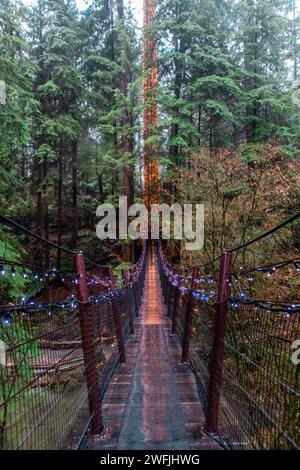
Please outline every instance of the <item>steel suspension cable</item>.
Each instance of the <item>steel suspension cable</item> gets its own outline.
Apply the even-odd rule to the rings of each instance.
[[[4,216],[0,214],[0,219],[4,224],[13,226],[34,238],[41,241],[49,246],[51,246],[69,254],[75,255],[79,254],[77,252],[62,246],[45,238],[40,235],[25,227],[6,216]],[[101,265],[98,264],[93,261],[85,256],[85,260],[91,264],[97,267],[103,268],[107,268],[107,266]]]
[[[255,237],[249,240],[242,244],[227,250],[225,251],[232,253],[236,252],[259,241],[276,232],[287,225],[298,219],[300,219],[300,211],[295,214],[289,218],[270,229]],[[221,257],[220,255],[212,260],[203,264],[199,265],[197,265],[197,267],[202,268],[211,265],[222,258]]]

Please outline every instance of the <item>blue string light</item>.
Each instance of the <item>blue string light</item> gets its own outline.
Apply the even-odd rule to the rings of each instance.
[[[300,312],[300,304],[292,303],[294,304],[274,304],[270,301],[264,301],[252,299],[245,299],[229,297],[229,302],[230,308],[237,309],[244,305],[249,305],[253,306],[257,311],[259,307],[260,308],[265,310],[269,313],[278,312],[289,313]]]
[[[45,272],[34,270],[30,268],[17,265],[16,267],[12,264],[9,261],[6,269],[2,263],[0,266],[0,276],[11,277],[21,276],[23,279],[37,281],[43,283],[55,280],[60,281],[64,283],[66,280],[70,280],[71,283],[76,284],[78,283],[79,275],[72,273],[62,273],[58,270],[56,268],[52,268]]]
[[[269,278],[280,269],[282,269],[291,266],[298,274],[300,271],[300,261],[294,259],[280,262],[273,265],[263,266],[259,266],[250,270],[247,270],[241,266],[239,268],[237,273],[234,273],[238,276],[247,276],[247,280],[250,282],[254,282],[256,279],[255,275],[256,273],[265,275]]]

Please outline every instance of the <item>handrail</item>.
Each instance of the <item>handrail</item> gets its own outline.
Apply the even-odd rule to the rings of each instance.
[[[102,400],[108,384],[118,365],[126,363],[126,342],[130,335],[134,334],[135,320],[139,313],[145,278],[147,261],[146,256],[148,246],[145,242],[140,258],[132,270],[132,276],[129,284],[122,288],[115,286],[110,269],[110,283],[105,290],[92,291],[85,267],[85,256],[79,252],[74,258],[74,272],[77,295],[75,298],[74,288],[69,283],[66,287],[63,300],[54,300],[51,295],[23,298],[14,306],[10,301],[0,307],[0,340],[5,343],[5,352],[8,359],[0,375],[5,384],[17,383],[18,387],[7,387],[7,393],[0,395],[0,409],[6,413],[2,426],[5,437],[0,443],[1,449],[9,450],[24,449],[59,449],[63,443],[72,444],[81,426],[87,420],[84,432],[88,432],[90,442],[111,436],[109,428],[105,428],[102,416]],[[42,413],[35,413],[35,403],[31,400],[32,390],[36,390],[36,395],[44,408]],[[74,419],[88,404],[89,416],[84,410],[82,421],[77,431],[73,429]],[[49,436],[49,418],[56,431]],[[23,363],[30,371],[29,375],[18,365]],[[54,383],[58,385],[53,397],[51,393]],[[72,388],[72,400],[68,400],[70,387]],[[16,421],[21,423],[17,430],[15,426]],[[63,315],[60,309],[66,309]],[[47,282],[46,288],[51,288]]]
[[[171,333],[177,336],[181,344],[182,352],[181,360],[189,365],[195,374],[199,388],[199,394],[205,405],[205,423],[197,432],[217,436],[233,449],[242,448],[265,449],[269,448],[300,449],[298,422],[295,416],[288,423],[284,417],[292,415],[293,408],[290,404],[300,395],[297,389],[297,368],[290,365],[293,346],[300,320],[300,302],[248,298],[248,293],[242,292],[231,294],[231,266],[232,252],[222,251],[217,288],[195,285],[195,270],[198,275],[198,268],[193,268],[192,275],[185,278],[185,285],[183,286],[182,278],[167,260],[160,244],[158,244],[158,263],[164,300],[167,307],[167,314],[172,320]],[[261,239],[298,218],[298,214],[252,240]],[[299,257],[276,263],[279,268],[298,261]],[[271,353],[276,358],[280,358],[275,367],[270,359]],[[274,265],[256,266],[256,269],[273,268]],[[203,279],[211,277],[204,274]]]

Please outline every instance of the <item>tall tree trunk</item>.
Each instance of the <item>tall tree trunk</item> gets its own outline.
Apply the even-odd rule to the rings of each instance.
[[[42,194],[41,190],[42,178],[42,165],[38,160],[37,154],[36,156],[36,160],[37,162],[36,167],[37,181],[36,185],[37,189],[37,198],[36,219],[36,230],[39,235],[43,234],[42,233]],[[37,148],[40,147],[38,143]]]
[[[294,80],[297,80],[298,76],[298,56],[297,37],[297,24],[296,20],[297,16],[296,7],[296,0],[293,0],[292,8],[293,22],[293,54],[294,58],[293,71],[293,76]]]
[[[49,235],[48,230],[48,206],[47,197],[45,193],[45,189],[42,185],[47,175],[47,162],[45,154],[41,162],[36,154],[35,156],[37,162],[38,180],[37,207],[37,233],[42,236],[48,239]],[[35,93],[37,92],[40,85],[42,85],[45,81],[44,47],[44,5],[43,1],[39,0],[37,4],[38,12],[39,12],[37,25],[38,31],[38,36],[37,59],[39,67],[34,86]],[[45,264],[44,268],[48,270],[49,264],[49,247],[44,243],[41,247],[41,252],[39,258],[41,265],[45,259]],[[36,139],[35,145],[36,151],[46,142],[45,136],[39,132]],[[40,111],[43,116],[46,112],[48,104],[42,101]]]
[[[123,162],[122,175],[124,195],[127,196],[127,201],[129,207],[134,203],[134,183],[133,166],[130,160],[133,154],[133,138],[131,134],[126,132],[126,135],[122,135]],[[120,78],[120,89],[121,93],[124,98],[124,102],[128,97],[129,72],[126,65],[127,57],[126,44],[122,43],[124,48],[122,56],[123,56],[122,71]],[[124,4],[123,0],[117,0],[117,7],[118,17],[120,24],[121,32],[125,31]],[[128,110],[128,103],[123,111],[123,115],[121,121],[121,126],[123,129],[131,127],[131,118],[129,108]],[[130,261],[132,256],[131,250],[132,250],[130,243],[123,243],[123,260],[126,262]]]
[[[63,156],[63,149],[61,143],[58,154],[58,183],[57,206],[57,241],[58,245],[62,246],[63,212]],[[57,254],[57,269],[60,269],[61,265],[61,258],[62,254],[60,249],[58,249]]]
[[[175,38],[175,49],[176,57],[174,60],[174,72],[175,76],[174,85],[174,96],[176,101],[180,100],[183,81],[183,63],[180,55],[186,53],[186,47],[184,42],[182,38]],[[175,122],[172,123],[171,127],[170,138],[176,141],[176,139],[179,134],[179,126],[177,121],[179,117],[179,113],[180,109],[178,104],[176,104],[173,109],[173,119],[175,116]],[[169,155],[174,164],[179,165],[179,156],[180,150],[178,145],[175,143],[170,145],[169,150]],[[180,24],[181,18],[181,14],[180,5],[181,4],[177,3],[176,10],[176,20],[177,24]]]
[[[43,187],[43,231],[44,231],[43,235],[48,241],[49,237],[49,233],[48,214],[48,198],[47,189]],[[49,253],[49,246],[45,244],[44,250],[45,266],[44,266],[46,270],[48,269],[50,264]],[[43,180],[45,181],[47,176],[48,166],[46,158],[44,158],[43,161]]]
[[[174,95],[176,100],[179,100],[181,96],[182,78],[181,67],[180,60],[175,59],[175,74]],[[178,117],[179,113],[179,107],[177,104],[173,109],[173,118],[175,118],[175,122],[173,122],[171,126],[170,139],[174,141],[177,137],[179,133],[179,126],[177,122]],[[179,149],[178,144],[174,143],[169,146],[169,154],[174,164],[179,164],[178,159]],[[178,40],[176,40],[176,45],[175,50],[177,54],[179,51]]]
[[[96,161],[96,171],[98,184],[99,198],[99,202],[102,203],[104,202],[104,197],[103,180],[102,175],[99,170],[100,168],[100,161],[98,153],[98,145],[96,141],[95,145],[96,155],[95,159]]]
[[[255,75],[257,73],[258,45],[258,41],[256,28],[257,24],[257,14],[254,0],[247,0],[247,11],[248,15],[247,22],[244,33],[244,64],[245,70],[250,73],[245,80],[245,88],[246,92],[249,92],[256,88],[257,82]],[[257,101],[255,99],[246,107],[245,126],[245,133],[247,142],[249,143],[254,141],[256,136],[256,117],[258,114],[258,108]]]
[[[27,186],[26,183],[26,154],[24,146],[22,146],[22,151],[21,168],[21,176],[24,181],[24,193],[26,193]]]
[[[133,167],[130,161],[133,153],[133,137],[129,134],[122,136],[123,162],[122,177],[123,181],[124,195],[127,196],[128,206],[132,205],[134,201],[134,186]],[[126,69],[126,62],[121,65],[123,69],[120,78],[120,90],[122,95],[126,100],[128,97],[128,93],[129,73]],[[117,8],[121,31],[125,31],[124,4],[123,0],[117,0]],[[131,120],[130,113],[126,105],[126,109],[124,109],[121,121],[121,127],[123,128],[131,126]],[[123,50],[123,56],[126,60],[126,50]]]
[[[117,0],[117,10],[119,19],[124,19],[124,1],[122,0]]]
[[[72,143],[71,149],[72,147],[72,217],[73,221],[72,226],[72,245],[76,245],[78,237],[78,224],[77,203],[77,192],[78,190],[77,185],[78,187],[77,180],[77,160],[78,148],[78,144],[77,140]]]
[[[202,111],[202,107],[203,106],[199,105],[198,110],[198,138],[197,142],[199,147],[201,146],[201,127]]]
[[[210,115],[209,130],[209,146],[210,154],[212,157],[214,147],[213,134],[214,124],[214,120],[213,113],[214,112],[210,111]]]

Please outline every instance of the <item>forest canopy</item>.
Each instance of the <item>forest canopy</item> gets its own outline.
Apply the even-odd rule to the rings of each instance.
[[[195,257],[210,257],[225,245],[240,241],[277,222],[299,209],[299,111],[300,101],[299,68],[299,5],[296,0],[157,0],[157,16],[151,28],[157,39],[158,55],[158,126],[150,138],[158,148],[163,201],[168,202],[205,202],[207,227],[206,250]],[[0,81],[5,83],[6,103],[0,105],[0,198],[1,212],[30,227],[40,235],[71,247],[86,245],[93,250],[97,244],[99,260],[111,248],[95,239],[95,209],[100,202],[116,202],[120,194],[127,195],[130,202],[143,200],[143,161],[142,82],[143,78],[142,33],[130,2],[105,0],[88,1],[82,12],[73,0],[37,0],[30,2],[15,0],[2,0],[0,7]],[[1,226],[1,238],[8,252],[22,257],[27,250]],[[134,261],[133,253],[125,249],[122,254],[124,261]],[[252,202],[250,216],[242,199]],[[176,249],[172,256],[185,256]],[[300,244],[295,238],[291,244]],[[42,264],[45,260],[36,255]]]

